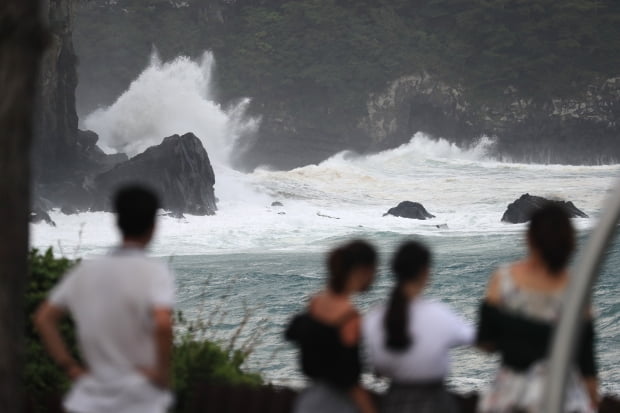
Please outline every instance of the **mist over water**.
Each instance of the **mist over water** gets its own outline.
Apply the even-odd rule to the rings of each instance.
[[[574,220],[583,237],[596,220],[608,191],[620,175],[620,165],[582,166],[508,163],[492,157],[494,141],[486,136],[466,148],[418,133],[400,147],[365,156],[349,152],[338,153],[317,165],[309,165],[289,171],[273,171],[266,167],[245,174],[230,167],[236,146],[258,126],[258,120],[245,117],[246,100],[228,109],[213,101],[211,77],[215,62],[209,52],[198,62],[182,56],[168,63],[155,58],[115,103],[88,116],[83,124],[99,134],[103,148],[135,155],[169,135],[193,132],[202,140],[214,165],[219,212],[213,217],[188,216],[182,220],[162,216],[152,252],[157,256],[170,257],[178,276],[179,307],[190,315],[199,313],[197,307],[206,302],[204,312],[222,304],[219,297],[232,288],[233,299],[226,302],[231,319],[219,327],[218,334],[233,330],[243,315],[245,303],[255,311],[246,335],[260,322],[265,336],[249,363],[276,383],[301,384],[292,349],[282,341],[282,328],[288,318],[323,281],[323,253],[341,241],[359,236],[374,242],[383,254],[382,270],[375,289],[359,303],[364,309],[383,300],[389,288],[388,255],[403,238],[417,237],[432,245],[437,258],[431,293],[452,304],[473,321],[487,278],[496,266],[523,253],[523,225],[510,225],[499,222],[507,205],[524,193],[571,200],[592,218]],[[42,223],[32,226],[33,245],[43,248],[54,246],[69,258],[101,254],[118,240],[112,215],[103,213],[64,215],[57,211],[50,214],[57,224],[56,229]],[[620,309],[614,299],[620,291],[620,284],[609,271],[595,294],[601,313],[600,358],[604,388],[619,393],[620,370],[615,366],[620,346]],[[452,383],[467,391],[485,384],[491,377],[493,362],[466,349],[457,353]],[[382,216],[389,208],[404,200],[421,202],[437,218],[423,221]],[[614,264],[620,263],[620,247],[616,242],[610,255]],[[281,201],[284,207],[271,207],[273,201]],[[209,289],[204,290],[205,279],[210,279]]]

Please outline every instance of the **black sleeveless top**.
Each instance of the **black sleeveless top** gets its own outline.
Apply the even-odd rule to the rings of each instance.
[[[480,308],[480,319],[477,336],[477,344],[482,345],[490,345],[501,354],[502,364],[516,371],[524,371],[536,362],[548,357],[549,348],[555,326],[550,323],[532,319],[503,309],[483,301]],[[582,331],[577,343],[577,352],[575,356],[575,362],[583,376],[596,376],[597,370],[594,353],[595,337],[593,320],[585,320]]]
[[[340,330],[343,325],[353,317],[356,313],[347,314],[340,322],[334,325],[327,324],[314,318],[310,313],[305,312],[296,316],[290,323],[285,332],[286,339],[295,343],[300,349],[300,358],[302,370],[306,376],[314,380],[323,382],[341,389],[348,389],[358,384],[361,373],[361,366],[359,345],[346,346],[342,343]]]

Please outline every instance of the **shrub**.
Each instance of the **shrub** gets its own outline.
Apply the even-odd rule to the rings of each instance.
[[[173,384],[176,395],[176,411],[184,411],[191,398],[196,385],[207,383],[233,385],[243,385],[256,386],[261,384],[262,380],[259,375],[242,372],[241,367],[247,355],[237,350],[230,353],[217,344],[206,340],[196,341],[185,338],[175,345],[173,359]]]
[[[62,276],[75,263],[65,258],[54,258],[51,247],[44,254],[35,249],[31,250],[29,255],[30,273],[26,290],[25,303],[26,320],[25,345],[24,384],[29,403],[36,412],[45,412],[46,408],[43,403],[50,398],[64,393],[68,388],[70,383],[63,370],[56,365],[48,355],[34,327],[32,315],[42,301],[44,301],[52,287],[58,283]],[[76,349],[72,322],[66,318],[61,324],[60,329],[72,352],[76,355]]]

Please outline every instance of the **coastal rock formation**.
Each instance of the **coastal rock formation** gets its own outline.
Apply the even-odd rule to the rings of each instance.
[[[405,201],[400,203],[395,207],[388,210],[383,216],[389,215],[406,218],[413,219],[424,220],[432,218],[435,218],[435,216],[429,213],[422,204],[415,202]]]
[[[548,202],[554,203],[566,209],[566,210],[572,218],[586,218],[589,216],[579,209],[570,201],[559,201],[553,200],[551,201],[546,198],[524,194],[514,202],[508,205],[507,209],[503,215],[501,221],[515,224],[528,222],[533,212]]]
[[[128,160],[127,155],[123,153],[111,154],[105,154],[97,145],[99,137],[95,132],[88,130],[78,130],[78,138],[77,143],[79,150],[79,156],[76,161],[76,167],[80,170],[102,172],[111,168],[117,164]]]
[[[111,211],[109,196],[120,186],[129,183],[141,183],[149,186],[158,192],[162,200],[163,208],[177,214],[206,215],[214,215],[217,208],[214,192],[215,176],[208,155],[201,142],[194,134],[189,133],[182,136],[176,135],[165,138],[161,144],[148,148],[145,152],[117,165],[110,170],[97,176],[94,181],[95,192],[98,196],[92,209],[97,210]]]
[[[361,118],[359,126],[369,134],[378,146],[389,146],[407,141],[415,132],[422,131],[435,136],[448,137],[458,136],[464,139],[473,137],[475,133],[473,126],[468,118],[469,104],[464,100],[459,87],[454,87],[436,79],[425,73],[420,73],[401,77],[390,83],[382,92],[371,94],[366,104],[367,114]]]
[[[33,162],[36,182],[53,182],[60,176],[70,174],[78,152],[78,117],[76,112],[75,93],[78,81],[77,76],[77,59],[72,40],[73,16],[73,9],[72,0],[46,0],[45,4],[48,9],[47,17],[51,33],[50,43],[42,61],[40,78],[38,110],[34,123],[36,136],[33,148]]]
[[[393,81],[382,91],[371,94],[366,105],[367,114],[359,120],[359,127],[372,138],[375,148],[382,149],[392,147],[408,141],[415,133],[420,131],[456,142],[467,143],[481,136],[497,136],[496,155],[526,162],[549,163],[593,164],[616,162],[620,157],[620,148],[617,144],[617,139],[620,134],[620,77],[604,79],[592,84],[570,97],[550,97],[543,99],[528,97],[515,88],[510,87],[505,90],[503,95],[493,100],[475,101],[466,93],[466,88],[459,84],[451,84],[423,72],[401,77]]]
[[[117,154],[107,155],[97,146],[98,136],[94,132],[78,130],[77,134],[78,140],[76,144],[78,149],[76,158],[71,161],[67,161],[67,166],[73,169],[65,173],[49,172],[53,177],[52,181],[39,179],[35,184],[33,193],[34,197],[34,207],[47,211],[58,207],[64,214],[72,214],[89,211],[95,200],[94,189],[94,182],[95,176],[109,170],[114,166],[129,159],[125,154]]]
[[[87,211],[93,202],[92,181],[94,176],[127,159],[124,154],[107,155],[97,146],[98,136],[93,132],[79,130],[76,109],[75,91],[78,83],[77,72],[77,58],[72,41],[73,21],[73,0],[46,0],[44,3],[50,29],[50,42],[41,64],[41,69],[38,102],[38,110],[34,119],[34,127],[36,138],[33,143],[32,158],[34,187],[32,213],[33,220],[53,208],[59,208],[65,213],[74,213]]]

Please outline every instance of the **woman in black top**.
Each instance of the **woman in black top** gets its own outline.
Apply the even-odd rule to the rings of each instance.
[[[367,290],[372,283],[376,269],[377,255],[374,248],[364,241],[354,241],[332,251],[327,260],[329,275],[326,289],[313,296],[306,311],[293,319],[286,331],[286,338],[296,344],[300,349],[301,366],[305,375],[313,381],[312,385],[299,396],[295,408],[295,413],[335,412],[344,413],[353,412],[374,413],[375,409],[369,395],[360,385],[361,365],[359,352],[360,330],[360,315],[351,301],[351,296]]]
[[[569,276],[567,266],[575,244],[575,234],[569,217],[563,208],[549,204],[534,213],[530,222],[528,232],[529,255],[522,260],[503,267],[494,274],[489,283],[485,299],[482,303],[477,341],[479,346],[487,351],[498,352],[501,356],[501,366],[491,386],[481,399],[478,408],[478,412],[491,413],[518,412],[543,413],[541,404],[547,372],[548,352],[553,329],[561,314],[565,289]],[[594,331],[590,314],[584,316],[584,326],[572,372],[569,378],[564,411],[574,413],[594,412],[598,401],[596,371],[594,356]]]

